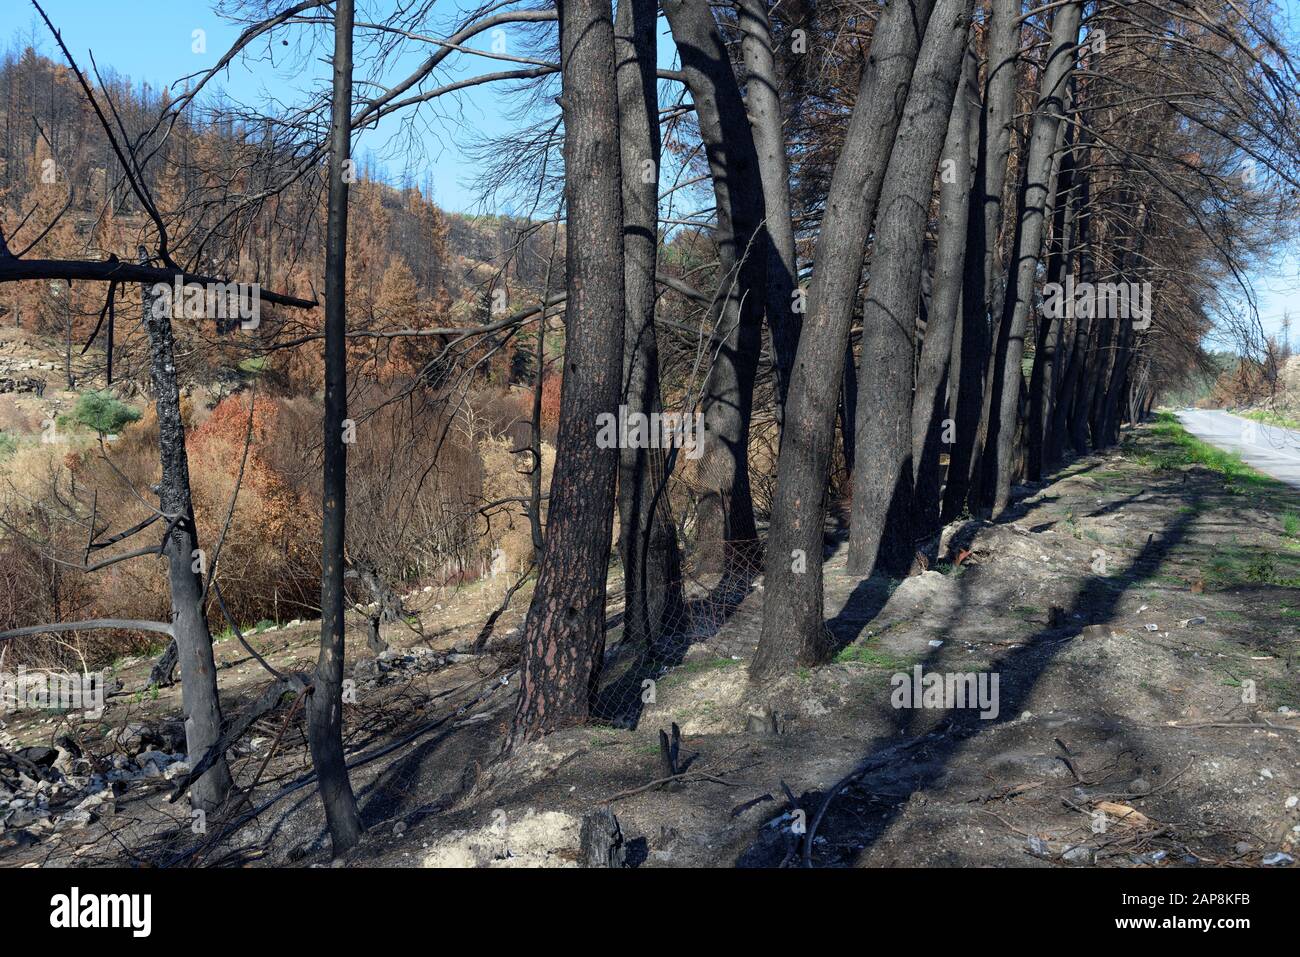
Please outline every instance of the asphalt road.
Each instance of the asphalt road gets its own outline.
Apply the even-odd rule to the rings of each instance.
[[[1274,478],[1300,489],[1300,432],[1275,426],[1263,424],[1218,410],[1184,409],[1175,414],[1188,432],[1206,442],[1225,450],[1237,452],[1248,465]]]

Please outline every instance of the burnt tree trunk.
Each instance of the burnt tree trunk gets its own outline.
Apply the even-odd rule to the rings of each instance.
[[[623,350],[623,397],[628,413],[658,414],[662,409],[658,351],[655,325],[660,143],[656,69],[656,10],[654,0],[618,0],[615,41],[622,182],[624,283],[626,294],[626,321]],[[643,645],[652,658],[665,659],[671,656],[675,629],[679,626],[684,604],[678,544],[667,493],[668,463],[663,448],[624,448],[620,450],[618,489],[620,525],[620,553],[625,579],[624,635],[636,646]]]
[[[1063,445],[1058,429],[1057,413],[1063,395],[1062,382],[1069,373],[1071,351],[1067,346],[1067,323],[1074,318],[1072,305],[1054,319],[1047,320],[1047,329],[1040,332],[1039,350],[1042,354],[1042,374],[1038,373],[1039,358],[1036,353],[1034,381],[1031,385],[1031,392],[1038,388],[1030,414],[1037,413],[1037,427],[1031,435],[1031,442],[1038,442],[1037,461],[1031,444],[1030,467],[1031,476],[1035,474],[1035,464],[1040,475],[1059,463]],[[1061,160],[1054,217],[1054,240],[1047,270],[1047,281],[1064,285],[1071,273],[1077,225],[1076,155],[1072,126],[1067,129],[1066,143],[1069,148]]]
[[[880,197],[870,281],[864,309],[862,359],[860,367],[857,450],[873,466],[854,473],[851,535],[848,552],[848,568],[864,576],[879,568],[898,578],[907,575],[914,561],[917,532],[913,511],[914,477],[912,411],[916,318],[921,296],[922,253],[935,172],[954,110],[955,94],[962,69],[972,0],[938,0],[926,30]],[[932,311],[929,320],[952,327],[950,319],[936,319]],[[946,360],[949,345],[944,342],[942,356]]]
[[[845,345],[844,367],[841,376],[841,385],[838,409],[843,455],[846,471],[851,475],[854,470],[856,457],[856,429],[855,424],[857,404],[857,366],[853,351],[853,345],[851,339]]]
[[[1093,322],[1090,309],[1076,309],[1070,349],[1054,414],[1049,454],[1056,460],[1060,460],[1068,440],[1078,454],[1083,454],[1086,444],[1081,433],[1082,421],[1079,417],[1082,390],[1090,347]],[[1076,187],[1073,198],[1074,212],[1074,249],[1064,265],[1062,279],[1070,274],[1070,262],[1077,257],[1080,282],[1092,282],[1093,272],[1089,253],[1090,233],[1090,177],[1087,173],[1089,134],[1085,128],[1081,132],[1076,157]]]
[[[711,361],[704,388],[702,450],[697,473],[702,492],[698,506],[697,535],[701,568],[745,576],[758,550],[748,466],[748,444],[754,385],[761,347],[767,249],[763,227],[763,194],[756,149],[727,49],[707,0],[666,0],[662,5],[679,53],[684,79],[693,101],[713,185],[715,200],[719,287],[708,322],[716,337],[706,345]]]
[[[619,452],[598,447],[598,415],[618,413],[624,346],[624,250],[617,95],[612,14],[610,0],[559,0],[566,209],[566,347],[555,461],[548,514],[546,547],[525,626],[520,695],[507,747],[586,720],[604,656],[605,592]]]
[[[963,75],[956,92],[942,154],[940,181],[939,227],[931,304],[918,366],[911,422],[915,479],[915,507],[918,534],[927,535],[935,529],[939,514],[941,458],[945,435],[943,419],[947,412],[946,394],[950,383],[955,384],[960,373],[960,356],[953,346],[960,320],[972,173],[971,152],[973,119],[978,102],[978,60],[971,35],[963,56]]]
[[[902,0],[886,5],[877,25],[842,148],[832,176],[816,250],[812,280],[789,391],[767,547],[762,633],[750,673],[758,680],[820,658],[827,650],[823,617],[823,560],[825,497],[833,448],[838,390],[826,386],[841,379],[865,247],[918,52],[932,8],[931,0]],[[858,470],[864,465],[861,450],[855,450]]]
[[[1021,392],[1024,385],[1021,364],[1030,308],[1034,298],[1033,286],[1043,240],[1046,198],[1052,173],[1057,130],[1063,114],[1066,85],[1075,65],[1082,0],[1059,7],[1054,15],[1048,59],[1044,71],[1025,167],[1025,178],[1020,203],[1014,268],[1009,270],[1004,319],[1007,346],[1002,365],[1000,393],[996,392],[990,431],[996,425],[996,450],[993,516],[1001,515],[1009,503]]]
[[[795,311],[794,292],[797,282],[797,266],[783,120],[767,0],[739,0],[738,24],[742,34],[741,48],[747,75],[745,102],[756,150],[764,200],[767,243],[766,278],[766,314],[771,339],[777,390],[776,412],[778,425],[784,422],[784,409],[799,336],[800,314]]]
[[[962,513],[976,489],[986,436],[992,389],[990,377],[997,330],[992,326],[994,291],[1000,281],[999,236],[1003,219],[1003,200],[1010,153],[1010,134],[1015,115],[1015,95],[1021,31],[1021,0],[990,0],[987,25],[988,47],[983,107],[980,116],[980,139],[968,230],[968,245],[963,296],[961,374],[957,387],[955,440],[951,453],[942,519],[950,522]]]
[[[1114,366],[1106,388],[1100,430],[1103,445],[1108,446],[1118,442],[1121,423],[1119,418],[1121,398],[1128,387],[1129,369],[1138,332],[1134,318],[1131,314],[1117,320],[1120,324]],[[1122,260],[1140,275],[1149,211],[1147,202],[1139,202],[1135,217],[1136,231]],[[1127,271],[1121,265],[1121,271],[1117,278],[1121,284],[1128,281]]]
[[[345,853],[359,842],[363,830],[347,771],[342,740],[342,680],[344,660],[346,457],[344,422],[347,416],[346,337],[346,262],[348,218],[348,183],[345,178],[345,164],[350,162],[354,0],[337,0],[334,19],[334,42],[324,294],[325,312],[321,607],[321,640],[312,691],[306,703],[308,739],[335,856]]]
[[[179,663],[188,754],[196,759],[220,740],[221,717],[211,637],[203,607],[203,582],[198,569],[204,566],[197,539],[175,361],[171,311],[165,303],[155,303],[147,286],[142,288],[151,364],[151,377],[157,411],[162,478],[158,487],[159,509],[174,523],[163,539],[163,553],[167,561],[172,610],[174,661]],[[189,789],[192,807],[206,811],[213,810],[225,799],[233,783],[224,755]]]
[[[1036,324],[1036,338],[1029,385],[1029,401],[1026,430],[1026,477],[1033,482],[1039,480],[1043,472],[1044,414],[1045,397],[1051,387],[1050,378],[1053,373],[1063,317],[1055,318],[1040,310]],[[1055,152],[1058,157],[1045,206],[1045,221],[1052,224],[1045,270],[1047,281],[1053,282],[1063,258],[1064,209],[1068,204],[1068,190],[1071,158],[1067,148],[1068,123],[1063,122],[1058,126]]]

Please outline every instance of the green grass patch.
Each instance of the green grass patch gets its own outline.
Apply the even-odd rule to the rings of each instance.
[[[1246,412],[1236,413],[1243,417],[1264,424],[1295,430],[1300,430],[1300,420],[1271,410],[1251,410]]]
[[[1201,466],[1224,476],[1230,486],[1238,490],[1248,488],[1257,490],[1282,488],[1281,484],[1246,465],[1237,453],[1224,451],[1196,438],[1186,431],[1172,413],[1162,412],[1157,415],[1157,421],[1151,432],[1158,438],[1172,443],[1173,448],[1155,453],[1165,469],[1172,469],[1193,464]]]
[[[914,659],[906,656],[895,655],[876,646],[869,641],[847,646],[837,654],[835,660],[839,663],[864,665],[873,668],[895,671],[905,670],[913,664]]]

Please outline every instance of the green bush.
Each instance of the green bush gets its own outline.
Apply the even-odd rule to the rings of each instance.
[[[116,434],[127,424],[141,419],[140,411],[103,392],[90,392],[80,395],[73,410],[72,418],[76,422],[102,434]]]
[[[15,453],[17,449],[17,443],[13,436],[0,431],[0,461],[3,461]]]

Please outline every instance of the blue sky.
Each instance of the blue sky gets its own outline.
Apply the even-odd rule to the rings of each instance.
[[[43,5],[83,67],[88,67],[91,50],[100,66],[156,88],[177,86],[178,79],[210,66],[237,36],[240,28],[214,13],[212,0],[43,0]],[[355,153],[364,160],[367,156],[390,178],[397,179],[408,167],[418,183],[431,182],[434,200],[446,209],[465,212],[484,212],[468,183],[472,172],[455,147],[466,129],[493,135],[510,131],[509,103],[487,86],[471,89],[437,116],[427,112],[414,158],[401,148],[405,141],[395,123],[384,124],[359,138]],[[221,80],[220,86],[238,100],[253,104],[294,101],[296,93],[325,77],[322,47],[305,57],[275,43],[271,49],[275,62],[257,62],[248,69],[236,63]],[[1293,337],[1300,341],[1300,242],[1293,234],[1275,262],[1254,271],[1252,277],[1265,330],[1276,333],[1284,314],[1291,313],[1296,326]],[[34,36],[37,48],[49,56],[55,55],[54,43],[28,0],[0,1],[0,43],[21,49]],[[474,57],[450,57],[447,62],[470,60],[467,68],[453,68],[446,76],[455,77],[512,66]],[[429,28],[444,29],[471,0],[450,0],[441,8],[443,21]],[[1281,0],[1295,35],[1300,21],[1300,0]],[[195,30],[203,30],[207,52],[194,52]],[[413,63],[414,54],[392,66],[389,77]],[[671,59],[671,40],[660,44],[664,64]],[[469,45],[486,48],[492,40],[486,33]],[[265,43],[256,48],[259,56],[268,50]]]
[[[136,83],[146,82],[155,89],[181,90],[180,79],[211,66],[237,38],[242,27],[213,13],[213,0],[42,0],[42,4],[80,65],[89,71],[89,50],[103,71],[110,69]],[[421,148],[409,160],[402,148],[405,141],[395,120],[362,134],[354,150],[359,159],[369,158],[390,177],[399,178],[408,164],[418,184],[430,177],[435,199],[444,209],[481,212],[465,181],[467,172],[453,145],[462,127],[489,134],[509,131],[508,104],[488,87],[480,87],[460,96],[441,119],[426,109],[420,114],[430,120],[421,134]],[[327,77],[326,49],[318,44],[313,51],[280,46],[279,38],[305,34],[301,27],[277,32],[269,49],[274,61],[264,59],[269,47],[264,39],[252,48],[259,61],[243,65],[237,62],[214,83],[240,102],[258,105],[293,102],[296,93]],[[0,45],[21,49],[34,39],[37,50],[61,62],[51,35],[28,0],[0,1]],[[466,69],[443,70],[444,79],[516,66],[495,61],[452,55],[447,62],[471,60]],[[447,27],[460,8],[471,5],[461,0],[438,5],[445,13],[431,29]],[[387,75],[411,69],[418,60],[414,53],[394,63]],[[490,33],[474,39],[469,45],[485,49],[493,42]],[[202,30],[206,52],[195,52],[196,31]]]

